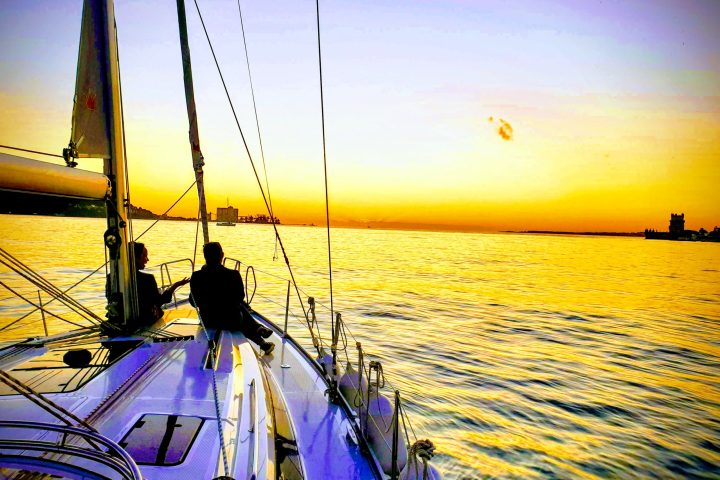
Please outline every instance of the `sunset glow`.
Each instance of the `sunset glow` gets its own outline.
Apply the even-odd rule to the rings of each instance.
[[[688,229],[712,228],[720,223],[720,4],[716,1],[551,2],[429,1],[414,2],[320,2],[331,223],[338,226],[497,230],[638,231],[648,228],[666,229],[670,212],[684,212]],[[285,223],[324,224],[322,144],[314,9],[309,3],[243,1],[242,6],[260,124],[275,214]],[[193,182],[174,1],[152,2],[116,0],[132,203],[161,214]],[[59,153],[69,139],[81,4],[80,0],[12,1],[2,3],[0,19],[0,144]],[[193,5],[187,6],[201,142],[205,159],[209,210],[231,203],[244,215],[266,211]],[[265,186],[236,1],[199,2],[257,169]],[[170,213],[194,218],[197,206],[194,191]],[[101,162],[87,159],[79,167],[98,171]]]

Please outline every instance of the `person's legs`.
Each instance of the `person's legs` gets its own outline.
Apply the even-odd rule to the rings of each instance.
[[[250,340],[259,345],[264,341],[258,332],[256,324],[254,321],[249,321],[244,314],[242,320],[240,321],[239,330]]]
[[[250,331],[256,332],[253,335],[257,335],[263,338],[269,338],[272,334],[272,330],[265,327],[256,321],[248,309],[244,304],[242,310],[242,322],[247,326],[243,327]]]
[[[240,331],[250,340],[257,344],[262,349],[264,353],[269,354],[274,348],[274,344],[270,342],[265,341],[263,337],[268,338],[272,333],[272,331],[262,326],[255,320],[247,309],[243,309],[243,314],[240,323]],[[266,335],[266,331],[270,333]]]

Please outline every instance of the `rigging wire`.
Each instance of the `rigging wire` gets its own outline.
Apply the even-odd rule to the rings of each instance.
[[[94,275],[100,270],[108,265],[107,252],[105,249],[105,262],[87,275],[64,290],[57,288],[56,292],[51,292],[46,290],[46,292],[51,294],[52,298],[44,304],[46,306],[56,300],[62,301],[63,298],[67,297],[67,293]],[[24,300],[34,307],[31,311],[25,314],[7,325],[0,328],[0,332],[5,330],[14,325],[41,309],[42,308],[28,301],[13,291],[13,293]],[[160,216],[166,215],[189,191],[195,185],[194,181],[183,194]],[[136,238],[136,240],[144,235],[159,222],[159,218]],[[56,316],[47,310],[43,308],[45,312],[51,315]],[[58,317],[61,320],[72,323],[62,318]],[[96,316],[98,320],[103,321],[103,320]],[[106,268],[106,277],[108,273]]]
[[[237,1],[242,35],[249,81],[253,106],[258,136],[260,150],[263,166],[263,172],[265,177],[271,221],[274,223],[275,220],[269,183],[269,178],[267,172],[264,151],[257,110],[249,58],[242,14],[240,0]],[[273,261],[277,260],[277,249],[278,243],[276,237],[275,242],[275,249],[273,255]]]
[[[137,237],[136,237],[135,241],[137,241],[158,223],[175,205],[177,205],[197,182],[197,180],[195,180],[175,202],[164,212],[159,216],[162,217],[157,219],[152,224]]]
[[[19,298],[35,308],[33,311],[41,310],[47,314],[53,317],[70,324],[77,326],[81,328],[86,328],[87,326],[78,324],[66,319],[59,316],[49,311],[44,308],[37,305],[10,287],[6,284],[0,280],[0,284],[9,291],[14,294]],[[24,316],[20,318],[1,328],[0,332],[4,331],[13,325],[17,323],[27,316]]]
[[[6,145],[0,145],[1,148],[4,148],[14,150],[22,151],[42,155],[61,158],[65,158],[62,155],[32,150],[16,147],[14,147]]]
[[[106,258],[106,262],[102,265],[98,267],[86,276],[61,292],[64,295],[71,290],[95,274],[109,263]],[[11,325],[16,323],[36,312],[41,307],[37,307],[32,310],[16,320],[10,324]],[[45,307],[57,299],[58,298],[53,296],[50,300],[45,303]],[[0,328],[0,332],[6,329],[10,325]],[[48,310],[44,310],[48,313]],[[107,276],[107,270],[106,273]]]
[[[201,216],[201,212],[199,207],[198,211],[196,223],[196,231],[194,248],[193,253],[193,269],[196,261],[197,249],[199,235],[199,231]]]
[[[327,236],[328,263],[329,275],[330,299],[330,311],[333,334],[333,339],[335,336],[335,328],[333,296],[332,262],[331,253],[330,225],[329,208],[328,184],[327,167],[326,142],[324,105],[323,84],[320,26],[319,0],[316,0],[317,35],[318,45],[318,55],[320,94],[321,119],[322,129],[324,178]]]
[[[0,369],[0,381],[16,391],[49,413],[70,426],[74,425],[70,420],[80,426],[84,427],[93,432],[97,433],[96,429],[78,417],[68,410],[51,400],[46,396],[34,390],[26,384],[5,372]]]
[[[0,247],[0,262],[8,267],[27,280],[59,300],[68,307],[91,322],[95,321],[99,322],[103,320],[93,312],[69,296],[64,294],[61,290],[13,256],[4,249]]]
[[[246,140],[238,119],[233,102],[232,101],[211,41],[200,9],[197,0],[193,0],[196,8],[218,72],[230,107],[237,127],[240,134],[262,196],[264,202],[267,210],[272,215],[267,197],[265,192]],[[297,296],[307,320],[307,313],[300,293],[281,238],[277,229],[275,222],[272,222],[273,227],[276,238],[280,246],[283,256],[296,291]]]

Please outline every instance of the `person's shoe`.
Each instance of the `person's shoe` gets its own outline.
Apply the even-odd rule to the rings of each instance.
[[[275,347],[275,344],[271,342],[264,342],[264,343],[260,345],[260,347],[264,354],[267,355],[271,354]]]
[[[259,326],[258,329],[258,333],[261,337],[266,339],[270,337],[272,335],[273,331],[270,329],[263,326]]]

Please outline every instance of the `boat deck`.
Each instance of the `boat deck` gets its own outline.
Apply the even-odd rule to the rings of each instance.
[[[261,356],[258,348],[238,332],[221,332],[215,368],[209,368],[207,336],[197,320],[180,309],[166,316],[161,332],[150,337],[130,337],[116,338],[87,346],[94,356],[88,367],[73,368],[61,363],[68,348],[39,348],[12,355],[0,366],[9,374],[21,380],[60,406],[84,420],[130,453],[147,479],[208,478],[225,475],[235,478],[276,478],[280,464],[292,456],[306,479],[378,479],[372,462],[360,453],[351,424],[340,407],[329,402],[325,393],[327,387],[318,370],[291,339],[285,338],[260,316],[256,318],[275,331],[269,339],[277,346],[272,354]],[[4,391],[0,398],[0,420],[60,423],[58,419],[21,396]],[[225,449],[222,456],[213,383],[216,388]],[[277,451],[276,433],[287,439],[289,450]],[[132,341],[143,343],[127,350]],[[0,430],[0,439],[11,433]]]
[[[361,454],[359,446],[355,443],[353,429],[340,407],[329,402],[325,393],[327,386],[318,372],[308,364],[306,359],[292,341],[274,335],[271,339],[277,345],[272,355],[261,357],[261,361],[269,367],[273,378],[281,389],[293,422],[299,450],[304,452],[303,459],[307,478],[368,479],[376,478],[373,470],[367,459]]]

